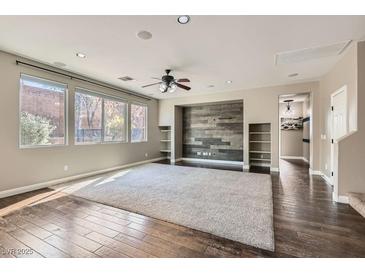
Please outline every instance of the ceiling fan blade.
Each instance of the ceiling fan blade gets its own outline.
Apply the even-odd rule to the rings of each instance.
[[[159,81],[163,80],[161,78],[153,77],[150,79],[161,80]]]
[[[190,80],[186,78],[181,78],[183,79],[178,79],[177,82],[181,83],[186,82],[190,82]]]
[[[189,87],[178,83],[176,83],[177,87],[182,88],[180,89],[184,89],[188,91],[192,88]]]
[[[161,84],[163,82],[159,82],[157,83],[156,83],[151,84],[147,85],[141,87],[144,88],[155,85]]]

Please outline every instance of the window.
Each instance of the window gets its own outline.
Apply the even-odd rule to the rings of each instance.
[[[76,92],[75,97],[75,133],[76,143],[96,143],[101,142],[102,130],[102,98],[97,96]]]
[[[126,120],[127,116],[127,104],[123,102],[109,99],[104,99],[104,128],[105,126],[104,135],[104,141],[123,142],[127,141],[126,135],[127,136]]]
[[[84,90],[78,89],[75,95],[75,140],[76,144],[87,144],[109,142],[127,142],[127,103],[117,99],[111,99],[105,96],[90,93]]]
[[[66,145],[66,110],[66,101],[67,85],[59,83],[22,74],[20,80],[20,147],[50,146],[53,145]]]
[[[131,141],[134,142],[142,142],[147,141],[147,106],[139,104],[131,104]]]

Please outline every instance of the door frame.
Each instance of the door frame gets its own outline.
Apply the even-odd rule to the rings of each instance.
[[[338,139],[334,139],[334,124],[333,105],[334,97],[339,94],[343,92],[344,92],[345,96],[345,104],[346,108],[345,112],[346,118],[345,116],[346,132],[345,136],[348,132],[348,108],[347,85],[344,85],[333,93],[332,93],[330,97],[331,99],[331,111],[330,124],[331,122],[330,128],[331,132],[330,137],[331,135],[330,143],[331,147],[330,154],[330,168],[331,166],[330,175],[330,181],[333,186],[333,200],[337,202],[338,202]]]

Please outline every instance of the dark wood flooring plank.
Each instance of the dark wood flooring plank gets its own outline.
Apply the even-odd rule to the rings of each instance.
[[[101,247],[101,245],[83,236],[83,235],[87,234],[91,232],[90,230],[86,230],[80,229],[82,230],[70,228],[66,229],[62,228],[44,219],[40,218],[36,216],[30,217],[32,216],[22,216],[22,218],[28,218],[29,222],[33,221],[36,224],[42,225],[42,228],[48,231],[52,234],[56,235],[81,247],[91,252],[95,251]]]
[[[209,257],[202,252],[199,252],[192,249],[186,247],[175,242],[166,240],[153,236],[147,234],[142,240],[153,245],[157,247],[158,248],[162,248],[168,250],[173,250],[177,253],[179,257],[194,258],[198,258]]]
[[[42,255],[38,253],[33,249],[23,243],[7,233],[4,232],[0,230],[0,244],[2,249],[3,247],[4,256],[8,256],[9,253],[12,258],[12,256],[20,258],[38,258],[42,257]]]
[[[78,227],[80,226],[90,231],[97,231],[100,233],[109,237],[113,237],[120,233],[119,232],[108,228],[90,221],[77,217],[70,215],[66,215],[58,210],[52,210],[52,212],[47,213],[52,216],[50,217],[54,220],[58,220],[57,224],[64,223],[68,224],[65,226],[70,227]],[[51,207],[46,205],[42,205],[45,211],[46,209]]]
[[[154,257],[154,256],[136,248],[129,245],[108,237],[99,233],[95,232],[86,235],[86,237],[112,249],[120,253],[127,255],[128,257],[132,257],[145,258]]]
[[[45,257],[60,258],[58,257],[64,258],[71,257],[65,253],[42,240],[23,230],[16,230],[18,231],[11,232],[10,235],[17,239],[19,241],[23,243]]]
[[[95,251],[95,254],[99,256],[99,257],[106,258],[131,258],[126,255],[118,252],[112,249],[105,246],[102,246],[102,247]]]
[[[44,239],[52,235],[53,234],[39,226],[35,225],[34,224],[29,222],[23,218],[19,215],[15,215],[5,218],[17,226],[24,230],[41,239]]]
[[[133,223],[127,226],[134,229],[135,229],[147,234],[169,241],[177,243],[190,249],[194,250],[198,252],[204,253],[205,250],[207,246],[204,244],[200,243],[189,237],[189,236],[179,232],[173,231],[169,231],[172,233],[168,233],[166,230],[162,231],[157,228],[151,227],[147,227],[139,224]]]
[[[98,257],[98,256],[91,252],[86,250],[75,244],[71,241],[69,241],[55,235],[54,235],[45,239],[46,242],[73,257],[80,258],[94,258]]]
[[[131,222],[125,222],[123,225],[115,223],[115,222],[108,221],[91,215],[84,218],[86,220],[100,225],[113,230],[120,232],[124,230],[125,226],[126,226]]]
[[[133,237],[128,236],[124,234],[120,233],[115,237],[113,238],[123,243],[127,244],[143,251],[156,257],[166,257],[164,258],[171,257],[179,257],[175,251],[170,249],[165,249],[158,246],[155,246],[142,240],[137,239]]]

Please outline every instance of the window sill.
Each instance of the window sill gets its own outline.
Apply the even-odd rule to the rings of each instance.
[[[93,143],[89,142],[91,143],[74,143],[75,146],[80,146],[95,145],[103,145],[118,144],[127,144],[130,142],[97,142]]]
[[[23,145],[19,146],[19,149],[30,149],[47,148],[64,147],[68,146],[68,144],[61,144],[59,145],[37,145],[25,146]]]
[[[131,141],[132,144],[143,143],[148,143],[148,140],[144,141]]]

